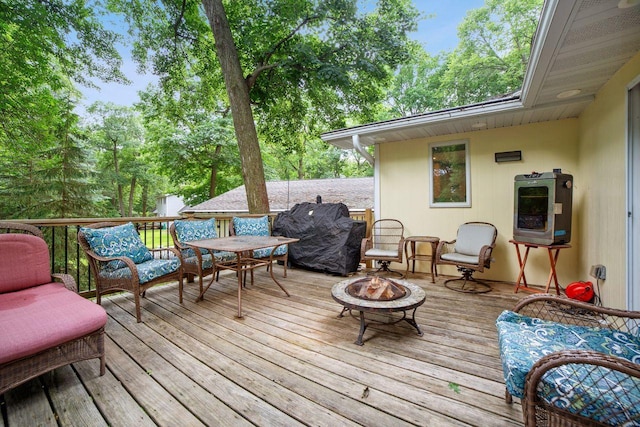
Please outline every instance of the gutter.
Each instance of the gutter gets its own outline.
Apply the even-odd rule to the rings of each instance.
[[[371,166],[375,166],[375,160],[373,156],[363,147],[360,144],[359,138],[359,134],[355,134],[353,135],[352,136],[352,140],[353,148],[364,157]]]
[[[406,117],[348,128],[327,132],[321,135],[321,139],[327,142],[334,140],[357,136],[386,131],[391,131],[414,126],[419,126],[438,123],[465,118],[481,117],[489,114],[520,109],[524,106],[520,100],[520,94],[512,97],[488,101],[481,103],[430,112],[415,116]]]

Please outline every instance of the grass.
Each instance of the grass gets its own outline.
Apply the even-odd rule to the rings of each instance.
[[[169,247],[173,247],[174,245],[173,241],[170,235],[168,230],[164,229],[154,229],[152,230],[141,230],[140,235],[143,241],[147,247],[152,248]]]

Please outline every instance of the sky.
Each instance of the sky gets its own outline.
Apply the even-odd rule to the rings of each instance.
[[[483,6],[485,0],[413,0],[414,5],[423,15],[432,17],[421,19],[418,24],[418,31],[411,34],[412,38],[420,42],[427,52],[434,55],[443,51],[452,51],[458,43],[457,34],[457,27],[462,21],[467,11]],[[86,107],[96,101],[109,102],[119,105],[131,106],[138,101],[137,92],[146,88],[149,83],[155,83],[158,79],[152,75],[141,75],[136,72],[136,65],[130,55],[130,50],[125,45],[119,50],[123,58],[122,72],[133,82],[129,85],[103,83],[99,81],[95,82],[101,89],[81,88],[84,98],[81,103],[78,113],[82,116]],[[124,22],[120,22],[122,33],[126,33],[126,28]],[[373,1],[367,0],[366,4]]]

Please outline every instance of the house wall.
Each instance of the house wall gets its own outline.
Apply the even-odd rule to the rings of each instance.
[[[508,242],[512,237],[514,176],[532,171],[547,172],[559,167],[566,173],[573,174],[575,179],[572,237],[572,249],[562,250],[558,263],[558,275],[561,284],[588,277],[583,272],[577,274],[579,262],[581,234],[579,224],[580,205],[583,199],[581,178],[578,167],[578,118],[556,121],[391,143],[378,145],[378,157],[380,184],[380,212],[377,218],[396,218],[402,221],[406,228],[405,235],[426,235],[437,236],[444,240],[454,240],[459,224],[469,221],[483,221],[492,223],[498,228],[498,237],[492,267],[477,276],[484,279],[515,282],[519,269],[515,248]],[[469,140],[472,202],[470,208],[429,208],[429,143],[464,139]],[[546,251],[539,249],[530,251],[526,274],[529,284],[545,284],[549,273],[549,263]],[[522,162],[494,163],[494,152],[522,150]],[[458,275],[454,267],[441,266],[438,272],[448,275]],[[415,267],[424,272],[428,271],[428,263],[419,263]]]
[[[179,212],[185,205],[183,201],[180,197],[173,195],[168,195],[156,198],[156,208],[157,216],[177,216]]]
[[[627,213],[626,202],[627,180],[627,126],[626,122],[627,114],[626,105],[628,85],[640,75],[640,53],[621,68],[597,94],[595,101],[581,114],[579,121],[579,141],[578,159],[582,191],[580,232],[585,238],[582,243],[581,257],[579,261],[579,269],[587,272],[592,264],[603,264],[607,269],[607,276],[600,289],[604,305],[621,308],[627,308],[626,297],[626,233]]]

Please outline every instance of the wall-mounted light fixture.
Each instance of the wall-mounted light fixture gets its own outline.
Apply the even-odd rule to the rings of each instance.
[[[504,162],[519,161],[522,159],[522,155],[520,150],[516,151],[501,152],[495,153],[495,162],[499,163]]]

